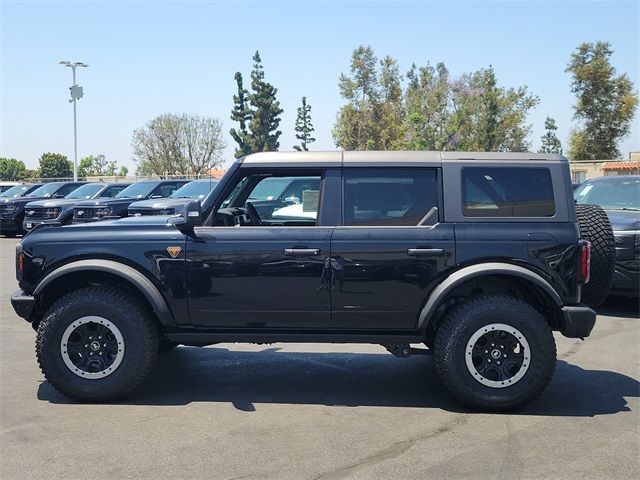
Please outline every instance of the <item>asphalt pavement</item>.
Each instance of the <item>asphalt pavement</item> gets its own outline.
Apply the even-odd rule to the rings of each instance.
[[[0,239],[0,475],[2,479],[36,478],[65,479],[161,478],[200,479],[368,479],[628,479],[640,476],[640,325],[637,302],[612,297],[600,310],[596,327],[587,341],[567,339],[557,334],[558,366],[550,386],[538,400],[514,414],[473,413],[451,399],[438,380],[431,357],[419,356],[399,360],[378,346],[306,344],[247,345],[223,344],[205,348],[181,347],[161,357],[147,382],[126,401],[109,404],[79,404],[60,395],[45,381],[35,362],[33,329],[13,313],[8,299],[17,286],[14,273],[14,239]]]

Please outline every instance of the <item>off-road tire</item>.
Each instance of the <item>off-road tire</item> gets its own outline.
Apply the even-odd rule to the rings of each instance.
[[[536,398],[546,387],[550,381],[554,372],[556,361],[556,350],[555,341],[550,327],[542,315],[530,305],[518,299],[505,295],[480,295],[468,299],[460,303],[447,312],[436,333],[434,355],[437,372],[445,386],[458,400],[473,408],[485,411],[509,411],[522,406]],[[467,367],[465,358],[468,343],[474,333],[483,327],[495,323],[505,324],[516,329],[523,334],[530,347],[530,363],[523,377],[514,384],[501,388],[494,388],[484,385],[474,378]]]
[[[99,402],[116,400],[126,396],[140,384],[148,374],[157,356],[159,344],[159,334],[155,323],[147,307],[130,293],[114,287],[86,287],[69,293],[61,298],[48,309],[38,326],[36,344],[37,359],[42,372],[50,384],[63,395],[83,402]],[[92,379],[82,378],[76,374],[65,364],[61,350],[61,343],[65,330],[75,321],[84,316],[98,316],[103,317],[116,326],[121,333],[124,340],[124,355],[120,364],[114,371],[104,378]]]
[[[615,264],[615,246],[613,232],[606,212],[598,205],[577,204],[576,211],[580,232],[580,237],[591,242],[591,263],[590,280],[582,286],[581,302],[593,307],[600,305],[605,299],[609,293],[613,279]]]

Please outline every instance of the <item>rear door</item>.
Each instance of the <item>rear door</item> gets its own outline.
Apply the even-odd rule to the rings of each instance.
[[[343,222],[332,235],[331,262],[332,323],[336,328],[402,330],[415,328],[419,312],[437,277],[455,263],[454,253],[455,249],[453,225],[441,222],[441,208],[438,208],[441,189],[440,168],[412,167],[387,167],[394,162],[391,157],[384,167],[355,167],[345,162],[342,181],[343,197]]]

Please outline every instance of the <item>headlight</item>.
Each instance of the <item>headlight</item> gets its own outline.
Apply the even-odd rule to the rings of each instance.
[[[102,207],[97,209],[96,208],[95,216],[99,218],[103,217],[108,216],[110,215],[112,211],[111,207]]]
[[[48,208],[45,210],[45,214],[47,218],[52,219],[56,218],[59,216],[60,212],[60,208]]]
[[[168,209],[163,209],[159,211],[159,215],[173,215],[174,213],[174,209],[170,208]]]

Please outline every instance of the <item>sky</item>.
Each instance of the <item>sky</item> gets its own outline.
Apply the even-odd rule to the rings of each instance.
[[[235,143],[227,131],[236,125],[229,118],[236,86],[233,75],[240,70],[248,80],[254,51],[260,51],[267,80],[277,88],[282,109],[280,150],[291,150],[296,141],[293,126],[302,95],[308,98],[317,141],[310,147],[315,150],[336,150],[330,133],[342,102],[337,85],[340,72],[348,72],[351,52],[360,45],[370,45],[380,58],[388,54],[397,59],[404,73],[411,65],[444,62],[454,77],[492,65],[501,87],[527,86],[541,101],[527,118],[533,129],[530,139],[532,151],[539,148],[546,115],[556,119],[559,137],[565,147],[573,120],[574,95],[570,92],[570,76],[564,71],[572,52],[582,41],[610,41],[615,51],[611,61],[619,73],[626,72],[639,90],[640,84],[640,1],[578,2],[538,1],[429,2],[421,1],[154,1],[21,2],[0,0],[1,109],[0,126],[0,157],[15,157],[34,169],[42,152],[61,152],[73,160],[73,113],[68,100],[71,70],[56,63],[61,60],[82,61],[91,66],[78,70],[78,83],[84,87],[85,97],[78,102],[78,155],[103,154],[134,171],[135,165],[131,147],[132,132],[162,113],[192,113],[221,119],[227,145],[224,157],[227,166],[233,159]],[[631,135],[620,144],[623,156],[640,149],[640,115],[636,114]]]

